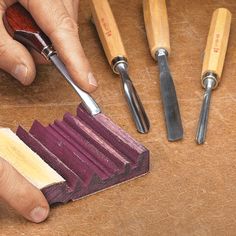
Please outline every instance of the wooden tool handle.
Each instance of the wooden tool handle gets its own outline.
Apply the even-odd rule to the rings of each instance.
[[[127,58],[124,46],[114,17],[112,12],[108,1],[106,0],[90,0],[90,4],[94,21],[101,41],[106,55],[109,62],[112,67],[113,65],[113,60],[118,57],[123,57]]]
[[[204,75],[209,72],[211,72],[217,75],[218,77],[218,82],[219,82],[222,74],[228,43],[232,15],[231,15],[230,11],[224,8],[220,8],[214,11],[212,19],[206,47],[203,65],[202,74],[202,80],[204,79]]]
[[[51,43],[47,36],[43,33],[34,20],[28,11],[22,6],[18,3],[16,3],[7,8],[7,9],[3,18],[4,24],[8,32],[13,38],[27,46],[31,47],[38,51],[40,53],[42,52],[44,48],[50,45],[51,45]]]
[[[169,29],[168,18],[166,4],[165,0],[144,0],[143,3],[143,7],[145,24],[149,45],[151,52],[153,58],[156,59],[155,55],[158,50],[158,49],[162,48],[165,49],[170,55],[170,48]]]

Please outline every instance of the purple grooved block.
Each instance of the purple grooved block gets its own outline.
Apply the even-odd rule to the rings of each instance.
[[[111,174],[105,170],[98,167],[94,162],[95,161],[91,161],[93,157],[92,158],[91,154],[83,150],[83,148],[81,148],[77,149],[76,146],[74,146],[72,142],[68,142],[70,141],[65,138],[65,135],[61,135],[59,131],[50,125],[51,126],[46,127],[47,132],[51,133],[59,138],[59,137],[62,139],[63,143],[64,146],[73,153],[72,158],[74,156],[79,159],[80,162],[84,163],[88,166],[89,170],[92,169],[95,175],[100,176],[98,177],[102,180],[106,180]],[[83,172],[79,170],[80,166],[80,163],[77,163],[79,167],[79,168],[75,165],[73,165],[74,170],[81,172]],[[84,181],[87,183],[91,182],[90,181],[90,178],[88,181]]]
[[[105,139],[107,140],[117,149],[135,162],[137,162],[141,159],[145,158],[149,156],[149,151],[142,145],[134,139],[122,129],[111,121],[108,117],[101,113],[95,116],[90,116],[86,111],[81,104],[77,109],[77,117],[85,122],[94,130]]]
[[[30,134],[31,134],[50,150],[55,155],[63,162],[82,179],[84,187],[86,187],[94,178],[97,179],[97,177],[93,168],[91,168],[87,162],[82,159],[81,158],[82,154],[77,152],[74,147],[67,142],[59,135],[54,131],[51,129],[47,129],[38,122],[36,120],[30,130]]]
[[[102,114],[99,114],[93,117],[86,112],[82,106],[78,106],[77,117],[74,117],[68,113],[64,116],[63,121],[57,121],[47,127],[42,126],[39,122],[35,121],[28,134],[22,127],[18,127],[17,134],[24,142],[65,179],[67,183],[60,186],[57,184],[50,186],[41,190],[44,194],[50,204],[58,202],[66,202],[70,200],[75,200],[79,198],[146,173],[149,171],[149,151]]]
[[[99,150],[109,157],[111,160],[111,158],[116,162],[129,169],[130,169],[130,165],[132,160],[127,160],[127,158],[116,150],[110,146],[111,145],[105,141],[107,140],[102,139],[99,135],[82,121],[81,122],[78,118],[74,117],[68,113],[66,113],[63,118],[66,123],[79,133],[81,134],[92,144]]]
[[[119,168],[102,153],[98,150],[94,148],[94,146],[89,143],[84,137],[74,130],[64,122],[55,121],[53,125],[50,125],[51,127],[70,143],[75,147],[80,150],[83,154],[89,158],[89,160],[108,176],[110,177],[115,174],[119,172]]]

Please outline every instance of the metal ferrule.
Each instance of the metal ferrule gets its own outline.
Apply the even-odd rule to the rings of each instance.
[[[41,53],[47,60],[51,59],[49,58],[57,53],[56,52],[52,45],[48,45],[50,46],[46,46],[42,51]]]
[[[161,56],[166,56],[167,58],[168,54],[168,51],[167,50],[163,48],[159,48],[157,52],[156,53],[156,58],[160,57]]]
[[[202,85],[206,90],[206,85],[205,81],[208,79],[210,79],[214,80],[215,83],[213,89],[214,89],[218,86],[219,82],[219,78],[217,74],[213,72],[209,72],[211,71],[207,72],[203,75],[202,84]]]
[[[123,56],[118,56],[114,58],[111,63],[113,71],[115,72],[113,73],[120,74],[118,70],[117,69],[117,65],[121,63],[123,64],[127,64],[126,65],[128,68],[128,63],[127,59]]]

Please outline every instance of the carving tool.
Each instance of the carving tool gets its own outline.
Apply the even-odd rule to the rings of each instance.
[[[167,10],[165,0],[143,0],[143,6],[145,25],[150,49],[152,57],[158,62],[160,70],[160,84],[162,100],[165,116],[168,140],[171,141],[175,141],[183,138],[183,130],[179,108],[178,102],[177,98],[174,84],[168,65],[167,57],[170,55],[170,49],[169,30]]]
[[[42,31],[38,26],[28,11],[22,6],[18,3],[15,3],[7,9],[3,19],[6,28],[8,32],[13,38],[26,46],[34,49],[38,52],[42,54],[46,59],[51,61],[66,80],[80,97],[86,109],[90,114],[95,115],[101,112],[101,111],[98,105],[95,101],[91,96],[76,85],[70,76],[65,66],[58,56],[50,40]]]
[[[92,12],[93,20],[97,29],[99,36],[105,52],[107,58],[114,72],[115,73],[120,75],[123,84],[124,92],[127,101],[134,121],[136,125],[137,129],[140,133],[148,133],[150,126],[149,121],[139,97],[128,74],[128,65],[126,52],[121,38],[119,30],[109,4],[107,0],[90,0],[90,4]]]
[[[223,69],[227,48],[230,31],[231,20],[232,16],[228,9],[220,8],[214,11],[212,19],[209,33],[204,57],[202,73],[201,82],[202,85],[205,90],[204,98],[201,110],[199,122],[197,131],[196,140],[198,144],[203,144],[205,140],[207,128],[209,109],[212,91],[214,89],[218,87],[221,77]]]

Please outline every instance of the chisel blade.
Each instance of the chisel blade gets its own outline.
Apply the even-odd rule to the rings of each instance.
[[[170,72],[167,61],[167,57],[165,53],[164,52],[157,54],[157,58],[160,70],[160,84],[161,94],[164,111],[166,124],[168,140],[171,141],[175,141],[179,140],[183,138],[183,129],[180,112],[177,97],[175,88],[171,73]]]

